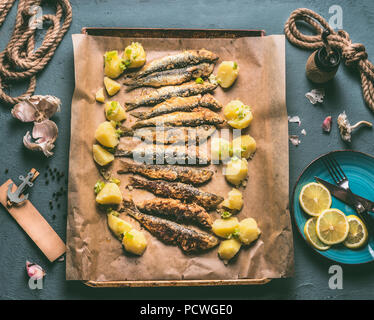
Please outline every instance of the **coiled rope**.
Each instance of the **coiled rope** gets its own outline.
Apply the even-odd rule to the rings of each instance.
[[[34,6],[41,6],[42,0],[20,0],[19,2],[14,29],[8,44],[4,50],[0,54],[0,100],[9,104],[15,104],[34,94],[36,83],[36,74],[42,70],[51,59],[57,47],[70,26],[72,19],[72,11],[71,6],[68,0],[55,0],[56,6],[56,11],[55,15],[50,14],[42,15],[42,22],[49,21],[50,23],[40,47],[35,50],[35,42],[36,26],[29,23],[30,18],[34,14],[33,10]],[[25,93],[17,97],[12,97],[3,91],[7,81],[16,81],[18,80],[29,80],[28,90]],[[0,26],[2,25],[15,0],[0,0]]]
[[[284,29],[285,34],[288,40],[293,44],[301,48],[309,50],[315,50],[320,48],[323,46],[323,42],[321,38],[322,32],[326,29],[330,30],[330,34],[327,38],[328,42],[331,47],[340,51],[343,59],[347,66],[356,66],[360,73],[362,90],[365,101],[371,110],[374,111],[374,66],[368,59],[368,55],[363,44],[357,43],[352,43],[348,34],[345,30],[334,31],[323,17],[311,10],[305,8],[301,8],[293,11],[286,23]],[[296,25],[296,21],[303,21],[312,26],[315,30],[316,35],[306,35],[300,32]]]

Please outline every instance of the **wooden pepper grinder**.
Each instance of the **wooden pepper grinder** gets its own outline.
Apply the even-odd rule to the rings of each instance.
[[[330,47],[327,38],[330,33],[329,29],[325,29],[322,34],[322,39],[324,46],[317,50],[312,53],[308,59],[306,65],[306,75],[308,79],[315,83],[321,84],[327,82],[332,79],[335,75],[337,71],[340,64],[341,58],[339,51]]]

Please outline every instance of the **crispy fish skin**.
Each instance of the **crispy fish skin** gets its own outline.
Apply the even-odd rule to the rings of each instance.
[[[190,112],[176,112],[159,116],[152,118],[144,120],[137,121],[131,128],[134,129],[145,127],[154,126],[192,126],[192,127],[204,125],[209,125],[222,126],[226,122],[224,118],[218,114],[206,108],[199,107]]]
[[[123,210],[130,216],[134,218],[146,228],[149,232],[160,240],[168,244],[177,245],[185,252],[197,252],[207,250],[216,246],[219,242],[218,238],[205,232],[199,231],[186,227],[175,222],[142,213],[138,210],[136,206],[125,205]]]
[[[169,144],[185,144],[189,142],[195,142],[198,144],[203,142],[207,140],[216,130],[216,126],[203,125],[205,126],[191,127],[165,127],[161,128],[157,127],[147,127],[134,130],[131,129],[124,132],[123,136],[130,136],[138,138],[143,141],[148,143]]]
[[[200,77],[204,78],[209,76],[213,72],[214,64],[202,63],[197,65],[189,66],[179,69],[174,69],[153,73],[145,77],[138,79],[126,79],[124,83],[126,85],[131,89],[147,86],[154,87],[160,87],[165,86],[178,85],[183,83]]]
[[[153,145],[149,145],[133,148],[135,149],[129,149],[121,145],[120,143],[115,152],[115,157],[133,157],[135,161],[144,163],[148,164],[152,164],[156,161],[156,164],[162,164],[187,165],[206,165],[210,163],[210,158],[206,155],[200,152],[199,148],[192,148],[190,149],[185,146],[173,146]]]
[[[206,94],[203,96],[199,95],[195,96],[185,97],[174,97],[167,100],[155,106],[147,112],[132,112],[131,114],[139,119],[143,120],[169,113],[180,111],[190,111],[200,106],[216,111],[220,110],[222,108],[222,104],[215,99],[211,94]]]
[[[160,179],[168,181],[177,181],[185,183],[189,183],[197,185],[202,184],[210,180],[214,173],[212,170],[199,168],[187,167],[176,166],[170,165],[155,165],[132,162],[121,160],[121,168],[116,172],[120,174],[127,173],[132,173],[139,174],[145,177],[152,179]]]
[[[176,86],[167,86],[156,89],[152,92],[148,94],[142,96],[138,98],[134,101],[125,102],[126,110],[132,110],[139,107],[144,106],[153,105],[174,97],[186,97],[195,95],[202,94],[213,91],[219,84],[212,84],[209,82],[205,82],[201,84],[194,81],[192,82],[188,82],[184,84]]]
[[[208,210],[214,209],[223,201],[223,197],[210,193],[202,191],[188,184],[177,182],[168,182],[161,180],[147,180],[132,176],[130,179],[130,185],[135,188],[144,189],[149,191],[159,196],[183,200],[187,202],[191,202],[196,203],[201,206]]]
[[[140,71],[132,76],[137,79],[147,76],[152,73],[172,69],[185,67],[190,65],[194,65],[205,62],[214,63],[218,58],[218,56],[212,52],[205,49],[199,50],[187,50],[173,55],[169,55],[152,61],[144,66],[141,71]]]
[[[207,228],[211,228],[213,221],[212,217],[209,214],[204,208],[198,205],[193,203],[189,204],[184,203],[176,199],[154,198],[153,199],[147,200],[137,204],[137,207],[142,211],[148,214],[159,216],[165,216],[177,221],[178,222],[191,222],[196,223],[202,226]]]

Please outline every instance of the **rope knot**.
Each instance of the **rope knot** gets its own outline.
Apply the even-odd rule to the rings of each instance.
[[[345,61],[346,65],[350,66],[351,65],[355,64],[361,60],[364,60],[368,58],[368,54],[367,53],[364,45],[359,43],[353,43],[355,44],[350,44],[342,48],[342,56]]]

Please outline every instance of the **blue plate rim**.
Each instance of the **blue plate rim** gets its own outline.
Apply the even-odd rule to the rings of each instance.
[[[374,262],[374,259],[370,261],[354,263],[349,263],[338,261],[334,259],[324,255],[311,245],[308,242],[303,236],[303,232],[300,228],[297,222],[295,217],[294,206],[294,201],[293,201],[295,196],[296,188],[301,178],[305,172],[311,166],[317,161],[321,159],[321,158],[330,154],[342,152],[350,152],[360,154],[368,157],[374,160],[374,156],[367,153],[355,150],[347,149],[339,149],[341,150],[336,150],[325,153],[319,156],[310,162],[302,171],[298,177],[293,187],[291,202],[290,206],[293,220],[301,237],[314,252],[325,259],[344,265],[354,266],[355,265],[364,265],[369,264]]]

